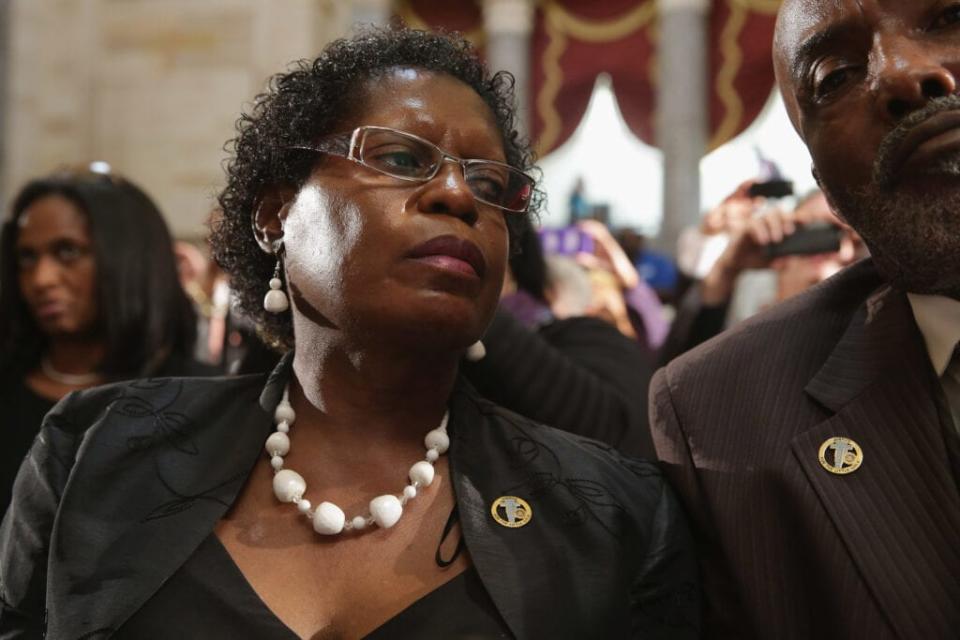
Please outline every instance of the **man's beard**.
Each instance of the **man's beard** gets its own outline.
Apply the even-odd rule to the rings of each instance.
[[[938,112],[960,109],[960,98],[951,96],[934,100],[925,108],[909,115],[885,138],[878,151],[871,183],[856,189],[844,189],[821,175],[824,190],[833,207],[860,233],[869,248],[880,273],[896,288],[915,293],[946,295],[960,300],[960,156],[953,155],[925,168],[925,175],[934,176],[956,181],[956,185],[924,190],[904,188],[892,168],[895,150],[914,127]]]

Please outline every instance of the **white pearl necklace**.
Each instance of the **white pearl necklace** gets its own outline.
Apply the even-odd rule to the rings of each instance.
[[[385,529],[394,526],[401,517],[404,506],[417,495],[418,490],[431,484],[435,475],[433,463],[449,449],[449,439],[446,430],[450,412],[445,413],[439,427],[428,432],[424,440],[427,451],[424,460],[415,463],[408,472],[410,482],[399,495],[388,494],[379,496],[369,502],[369,514],[356,516],[348,520],[341,508],[331,502],[323,501],[314,510],[310,501],[303,497],[306,490],[306,483],[303,477],[291,469],[284,468],[284,458],[290,451],[289,431],[296,418],[295,412],[289,402],[289,383],[284,390],[282,399],[275,410],[274,419],[277,429],[266,439],[265,448],[271,459],[271,465],[274,471],[273,488],[276,497],[282,502],[295,504],[300,513],[310,519],[316,532],[325,535],[335,535],[345,531],[360,531],[374,524]]]

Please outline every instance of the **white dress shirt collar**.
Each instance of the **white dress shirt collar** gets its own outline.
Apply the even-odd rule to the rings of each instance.
[[[960,340],[960,300],[938,295],[924,295],[909,293],[907,295],[917,324],[924,338],[929,357],[938,376],[942,376],[950,362],[954,349]]]

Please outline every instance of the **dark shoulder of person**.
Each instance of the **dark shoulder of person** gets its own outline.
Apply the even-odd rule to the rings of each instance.
[[[164,361],[155,371],[151,372],[150,377],[195,377],[218,376],[225,374],[220,367],[210,364],[177,354],[171,354]]]

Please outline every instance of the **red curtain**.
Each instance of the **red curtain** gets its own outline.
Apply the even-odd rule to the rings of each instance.
[[[630,129],[647,144],[655,144],[654,132],[657,78],[656,42],[658,37],[656,0],[542,0],[537,3],[531,49],[531,130],[541,156],[558,147],[572,135],[586,110],[598,73],[609,73],[620,109]],[[771,49],[775,16],[780,0],[714,0],[709,22],[710,145],[713,149],[739,134],[757,117],[766,102],[774,83]],[[482,47],[482,12],[476,0],[449,0],[443,3],[424,0],[404,0],[398,3],[398,15],[411,26],[460,30]]]

